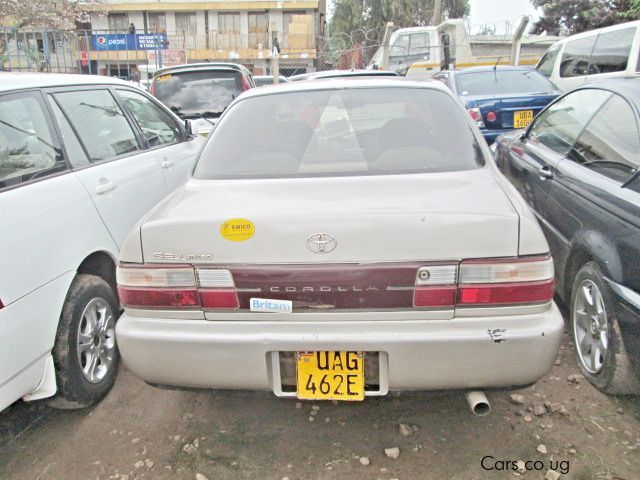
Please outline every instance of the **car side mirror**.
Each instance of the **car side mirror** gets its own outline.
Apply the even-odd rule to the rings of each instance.
[[[188,119],[186,119],[185,121],[184,119],[184,124],[185,130],[188,136],[193,137],[197,134],[194,131],[194,129],[192,121]]]

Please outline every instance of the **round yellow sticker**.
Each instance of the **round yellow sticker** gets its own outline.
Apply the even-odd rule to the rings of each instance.
[[[253,223],[246,219],[237,218],[235,219],[231,219],[223,222],[220,228],[220,234],[227,240],[238,242],[245,241],[253,237],[255,231],[255,227]]]

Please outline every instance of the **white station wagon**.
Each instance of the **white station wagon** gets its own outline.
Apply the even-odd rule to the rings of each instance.
[[[22,397],[28,401],[56,395],[54,405],[67,408],[86,406],[100,399],[111,387],[115,378],[119,357],[115,341],[114,326],[121,309],[116,294],[115,271],[120,247],[126,235],[142,216],[186,180],[203,142],[190,136],[179,119],[153,98],[126,82],[98,76],[0,73],[0,305],[0,410]]]
[[[272,390],[277,396],[304,399],[360,400],[395,389],[464,389],[477,394],[467,396],[478,414],[489,410],[481,389],[532,384],[548,371],[557,355],[564,320],[553,302],[554,272],[546,240],[524,200],[497,170],[481,134],[453,95],[439,84],[369,79],[295,83],[248,91],[228,108],[204,148],[188,183],[150,213],[126,239],[117,271],[118,290],[125,310],[115,330],[124,361],[135,374],[150,383],[192,387]]]

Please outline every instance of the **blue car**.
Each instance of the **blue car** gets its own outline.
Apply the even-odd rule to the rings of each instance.
[[[446,84],[459,98],[481,130],[486,141],[490,144],[494,142],[497,136],[510,130],[526,128],[537,114],[561,93],[548,79],[531,68],[514,66],[492,66],[488,67],[475,67],[462,70],[447,70],[439,72],[433,78]]]

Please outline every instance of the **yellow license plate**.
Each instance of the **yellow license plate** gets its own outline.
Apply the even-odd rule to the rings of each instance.
[[[360,401],[364,400],[364,354],[360,352],[297,352],[296,357],[297,385],[297,398],[304,400],[323,400]]]
[[[523,111],[514,111],[514,128],[517,129],[525,128],[532,122],[534,114],[532,110],[527,110]]]

